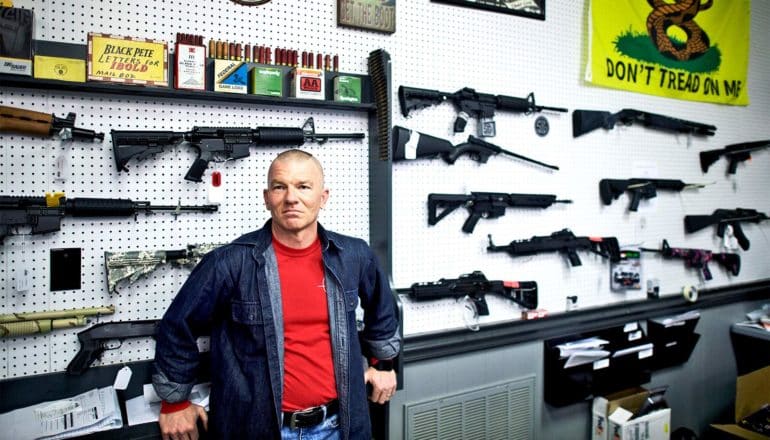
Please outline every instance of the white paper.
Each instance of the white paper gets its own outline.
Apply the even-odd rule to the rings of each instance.
[[[557,345],[556,348],[559,348],[560,358],[569,357],[573,352],[578,351],[594,349],[600,349],[604,345],[608,344],[608,341],[595,337],[593,337]]]
[[[94,432],[121,428],[123,424],[119,407],[117,395],[113,386],[98,389],[94,389],[73,397],[54,401],[49,401],[8,412],[0,415],[0,426],[4,427],[0,432],[0,439],[5,440],[60,439],[82,436]]]
[[[580,350],[572,352],[565,364],[564,369],[591,363],[603,358],[609,357],[610,351],[594,349],[592,350]]]
[[[675,316],[671,316],[660,318],[650,319],[654,322],[662,325],[667,328],[670,327],[681,326],[685,325],[686,321],[696,319],[700,317],[699,311],[692,310]]]
[[[622,356],[633,353],[643,352],[649,349],[651,354],[653,347],[653,343],[641,344],[643,345],[634,346],[624,349],[616,351],[612,354],[613,359],[614,358]]]

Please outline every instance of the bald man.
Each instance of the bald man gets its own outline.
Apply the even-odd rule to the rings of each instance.
[[[300,150],[288,150],[276,156],[269,169],[267,186],[262,195],[272,218],[261,228],[207,254],[190,275],[165,314],[158,328],[153,385],[163,401],[159,422],[164,439],[198,439],[198,419],[214,439],[372,439],[365,384],[372,384],[371,401],[385,404],[395,392],[396,378],[392,362],[400,350],[396,305],[386,277],[365,241],[325,230],[317,220],[331,193],[325,186],[323,168],[315,156]],[[197,336],[210,334],[211,370],[210,414],[188,400],[199,363]],[[358,333],[355,311],[359,303],[364,312],[364,329]]]

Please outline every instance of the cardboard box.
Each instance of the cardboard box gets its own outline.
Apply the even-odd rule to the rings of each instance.
[[[736,383],[736,387],[735,424],[712,424],[711,426],[716,429],[733,435],[739,438],[753,440],[765,440],[770,439],[770,437],[744,428],[738,425],[742,419],[756,412],[765,404],[770,403],[770,365],[753,371],[738,377]]]
[[[325,98],[325,85],[324,72],[319,69],[315,69],[301,68],[297,67],[291,71],[291,77],[290,96],[298,98],[324,100]]]
[[[86,61],[87,51],[84,45],[38,40],[34,42],[34,77],[40,79],[51,79],[63,81],[79,82],[82,83],[86,81]]]
[[[214,86],[213,91],[218,92],[246,94],[248,90],[248,72],[249,68],[248,64],[241,61],[234,60],[214,59]]]
[[[649,394],[648,390],[640,387],[636,387],[594,399],[592,409],[592,440],[668,440],[670,435],[670,420],[671,412],[670,408],[661,409],[637,418],[630,419],[642,405]]]
[[[333,91],[334,101],[339,102],[361,103],[361,78],[352,76],[337,75],[333,80]]]
[[[34,13],[29,9],[6,7],[0,7],[0,73],[32,76],[32,47],[34,24]]]
[[[250,83],[250,93],[259,95],[283,97],[283,75],[281,69],[276,68],[256,66],[251,70]]]

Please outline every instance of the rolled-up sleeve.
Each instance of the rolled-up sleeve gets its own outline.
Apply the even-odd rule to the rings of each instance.
[[[364,311],[364,328],[360,336],[361,342],[365,345],[364,352],[378,359],[390,359],[395,357],[400,353],[401,341],[397,305],[386,275],[378,263],[375,255],[367,246],[366,261],[362,266],[362,272],[360,278],[360,292],[361,304]]]
[[[168,402],[179,402],[187,399],[194,384],[200,360],[197,342],[198,337],[209,333],[213,316],[224,292],[232,285],[227,271],[222,264],[224,249],[220,248],[207,254],[193,270],[165,313],[157,329],[153,383],[156,392],[160,398]]]

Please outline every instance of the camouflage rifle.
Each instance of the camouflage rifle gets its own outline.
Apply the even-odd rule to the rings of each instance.
[[[53,330],[75,327],[81,327],[87,325],[87,317],[92,316],[97,316],[112,314],[115,312],[115,306],[112,305],[104,307],[93,307],[87,308],[52,311],[17,313],[0,315],[0,338],[5,337],[15,337],[29,335],[49,333]]]
[[[105,261],[108,283],[108,288],[111,293],[118,293],[117,285],[121,280],[129,279],[128,283],[131,284],[141,277],[157,269],[160,265],[170,263],[180,267],[192,267],[207,253],[223,245],[223,243],[216,244],[188,245],[186,249],[166,251],[138,251],[116,252],[105,252]]]

